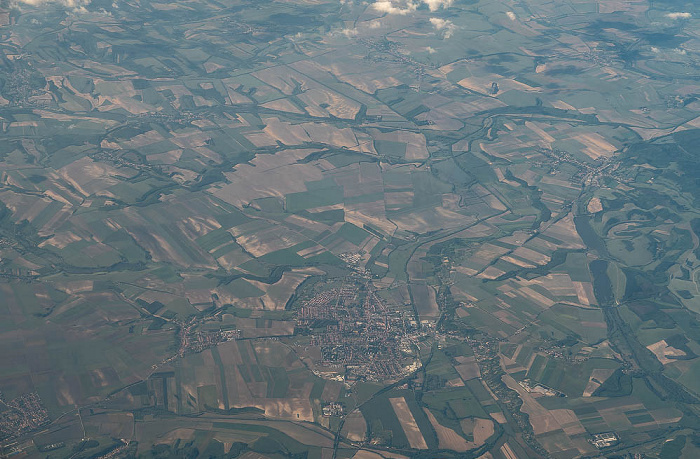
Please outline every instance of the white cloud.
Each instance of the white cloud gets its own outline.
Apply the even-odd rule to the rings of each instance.
[[[439,18],[430,18],[429,20],[432,25],[438,30],[443,30],[443,36],[445,39],[449,39],[457,28],[451,21]]]
[[[506,14],[509,18],[510,20],[514,21],[516,20],[516,16],[514,12],[510,11],[509,10]]]
[[[429,54],[433,54],[437,52],[435,49],[429,46],[427,48],[426,46],[426,50]]]
[[[448,8],[452,5],[453,1],[454,0],[422,0],[424,4],[426,4],[430,10],[432,12],[436,11],[440,8]]]
[[[672,19],[689,19],[692,17],[692,13],[686,12],[672,12],[674,13],[670,13],[666,14],[666,16]]]
[[[346,28],[341,31],[341,32],[345,37],[350,38],[354,37],[358,35],[358,31],[356,28],[348,29],[350,28]]]
[[[19,6],[23,5],[36,6],[40,6],[50,4],[57,4],[80,12],[84,12],[88,11],[84,8],[90,3],[90,0],[16,0],[15,4]]]
[[[417,5],[411,1],[403,2],[396,2],[396,4],[390,0],[381,0],[376,2],[371,6],[377,11],[389,14],[405,15],[416,11]]]
[[[448,20],[447,20],[439,18],[430,18],[429,20],[432,25],[438,30],[439,30],[445,27],[449,24],[452,23]]]
[[[435,12],[441,8],[449,8],[452,4],[454,0],[376,0],[371,7],[380,12],[389,14],[406,15],[415,12],[421,3],[426,5],[431,12]]]
[[[661,53],[665,51],[667,54],[670,50],[670,52],[680,55],[686,55],[687,53],[688,52],[684,49],[680,48],[675,48],[668,50],[663,50],[657,47],[653,46],[650,47],[651,52],[657,54]]]

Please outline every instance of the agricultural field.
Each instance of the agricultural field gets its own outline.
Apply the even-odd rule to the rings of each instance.
[[[186,457],[357,459],[459,457],[493,459],[607,457],[693,458],[700,448],[700,161],[699,8],[693,1],[398,0],[186,1],[17,0],[0,5],[0,456],[33,458]]]

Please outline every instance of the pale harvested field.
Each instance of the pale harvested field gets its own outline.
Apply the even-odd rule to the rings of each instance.
[[[543,192],[540,199],[544,204],[548,204],[550,208],[564,206],[565,200],[558,195],[553,194],[549,192]]]
[[[441,206],[407,214],[402,214],[391,219],[400,229],[407,231],[412,231],[418,233],[424,233],[438,229],[447,229],[461,226],[465,226],[475,221],[474,215],[465,215],[451,211]]]
[[[538,304],[542,308],[548,308],[554,305],[556,301],[553,301],[548,298],[540,293],[535,291],[529,287],[523,287],[518,290],[518,294]]]
[[[107,96],[99,95],[96,102],[92,102],[99,111],[108,111],[120,108],[135,115],[146,113],[152,110],[153,106],[141,102],[134,99],[135,91],[129,91],[131,92],[120,96]],[[95,84],[96,89],[95,90],[97,93],[97,84]],[[106,104],[106,102],[110,102],[112,104]]]
[[[286,69],[281,67],[277,68],[278,72],[284,72],[291,74],[290,68],[300,72],[293,77],[302,81],[302,94],[298,95],[299,99],[308,104],[307,111],[311,116],[318,116],[313,112],[322,113],[326,113],[320,116],[327,116],[329,113],[338,118],[349,119],[353,119],[356,115],[360,108],[360,104],[354,100],[348,98],[318,83],[306,75],[309,74],[313,77],[318,78],[318,75],[326,74],[326,69],[314,61],[299,61],[289,65]],[[324,109],[319,105],[328,103],[328,107]]]
[[[304,444],[326,447],[332,447],[334,439],[332,435],[325,431],[315,426],[306,424],[284,421],[269,421],[245,420],[240,423],[248,424],[268,426],[285,434]]]
[[[571,410],[548,410],[541,405],[534,397],[521,386],[509,375],[506,375],[502,378],[508,387],[516,391],[519,395],[523,402],[521,410],[529,415],[529,420],[533,428],[534,433],[537,435],[561,429],[566,431],[575,432],[584,432],[585,430]]]
[[[500,145],[496,145],[484,142],[479,142],[478,147],[484,152],[488,153],[489,155],[502,158],[507,159],[511,156],[509,151],[504,151],[504,148]],[[502,174],[497,174],[500,181],[507,182],[507,181],[503,179]]]
[[[514,257],[512,256],[504,256],[500,258],[502,260],[520,267],[527,268],[534,268],[536,265],[530,263]]]
[[[62,283],[58,283],[55,285],[57,289],[61,290],[69,294],[74,294],[88,292],[93,290],[94,280],[82,280],[80,281],[74,281]]]
[[[491,88],[493,82],[497,82],[501,91],[512,90],[517,90],[527,92],[537,92],[537,89],[512,79],[503,77],[502,75],[494,74],[485,74],[478,77],[471,77],[465,78],[457,82],[457,84],[465,88],[484,95],[489,95]]]
[[[60,121],[66,121],[73,122],[77,120],[84,120],[102,124],[110,128],[118,124],[118,122],[114,120],[101,119],[96,117],[87,116],[83,116],[73,113],[69,115],[62,113],[56,113],[40,109],[36,109],[32,112],[44,119],[52,119]],[[29,153],[38,158],[39,158],[39,154],[37,150],[32,151],[28,150]],[[21,141],[26,150],[26,141]]]
[[[472,419],[464,419],[460,421],[463,432],[471,432],[474,438],[473,442],[467,442],[470,449],[476,448],[484,444],[489,437],[493,435],[495,430],[493,421],[487,419],[476,418]]]
[[[360,108],[360,104],[337,93],[331,91],[325,88],[316,88],[308,90],[297,96],[303,103],[307,104],[306,109],[310,116],[322,117],[325,118],[331,115],[343,119],[354,119]],[[324,104],[328,106],[325,108],[320,106]]]
[[[212,187],[208,191],[217,197],[240,208],[255,199],[266,197],[276,197],[283,199],[286,194],[296,192],[307,191],[304,182],[309,181],[320,181],[323,177],[322,171],[313,164],[299,164],[298,161],[314,151],[312,150],[285,150],[272,155],[259,155],[248,164],[237,165],[236,171],[225,174],[230,183],[220,187]]]
[[[245,133],[244,136],[247,140],[251,142],[254,146],[259,148],[264,147],[270,147],[278,145],[275,140],[271,135],[264,131],[251,131]]]
[[[614,373],[615,369],[594,369],[591,373],[588,383],[582,395],[584,397],[591,397],[594,392]]]
[[[525,126],[541,139],[544,141],[544,145],[551,148],[551,144],[555,142],[555,138],[550,135],[550,134],[546,132],[541,124],[529,121],[525,121]]]
[[[371,80],[368,80],[356,75],[346,74],[341,75],[336,75],[338,79],[351,85],[360,90],[369,94],[373,94],[378,90],[398,86],[402,83],[396,78],[388,76],[376,78]]]
[[[284,399],[259,399],[259,407],[265,410],[265,416],[274,418],[314,422],[313,411],[309,399],[298,399],[286,398]],[[332,440],[329,441],[332,447]]]
[[[652,344],[647,346],[647,347],[657,358],[663,365],[678,361],[668,357],[681,357],[687,355],[684,351],[675,348],[669,345],[664,339],[660,341]]]
[[[281,226],[277,226],[255,233],[251,233],[236,237],[236,242],[249,253],[256,257],[259,257],[275,251],[291,247],[304,241],[305,239],[302,235],[287,228]]]
[[[353,457],[353,459],[383,459],[386,457],[377,453],[365,450],[359,450]]]
[[[193,148],[205,146],[211,138],[208,134],[197,129],[187,129],[189,130],[175,131],[172,132],[173,136],[167,140],[169,140],[180,148]]]
[[[541,265],[545,264],[550,260],[550,256],[531,249],[524,247],[518,247],[513,251],[512,255],[516,256],[529,261],[537,265]]]
[[[309,249],[304,249],[297,252],[298,255],[304,258],[309,258],[320,254],[327,250],[326,249],[326,248],[320,245],[317,244],[313,246],[308,248]]]
[[[478,299],[467,292],[461,289],[458,286],[454,285],[456,286],[452,286],[452,291],[456,298],[458,298],[462,301],[474,302],[478,301]]]
[[[74,242],[82,240],[82,238],[75,234],[68,231],[55,234],[54,236],[40,243],[38,247],[43,247],[48,244],[55,247],[59,249],[63,249],[68,245]],[[32,220],[26,219],[30,222]]]
[[[120,140],[119,144],[121,148],[132,149],[136,149],[165,139],[159,132],[154,130],[150,130],[150,131],[140,134],[133,137],[128,140]]]
[[[598,133],[587,133],[574,136],[574,139],[584,145],[583,152],[593,159],[597,159],[602,156],[605,157],[611,157],[619,148],[610,143]]]
[[[501,212],[508,209],[497,197],[492,194],[488,194],[481,197],[487,205],[491,208]]]
[[[571,248],[573,249],[584,248],[584,245],[575,227],[573,220],[573,215],[570,214],[545,230],[542,234],[562,241],[562,244],[557,245],[560,248]]]
[[[584,434],[586,431],[573,411],[568,409],[557,409],[551,411],[552,414],[557,421],[562,427],[565,433],[569,436],[574,436]]]
[[[240,87],[240,83],[238,83],[236,79],[232,78],[220,80],[226,89],[229,100],[227,102],[232,105],[243,104],[250,104],[254,102],[251,99],[235,90]]]
[[[368,203],[362,203],[345,206],[345,221],[352,223],[358,227],[362,228],[365,223],[390,236],[396,232],[398,226],[393,222],[388,220],[385,211],[385,206],[383,201]]]
[[[162,261],[174,263],[183,266],[188,266],[189,262],[180,255],[180,250],[174,247],[162,237],[155,233],[145,226],[131,226],[126,230],[135,241],[145,250],[149,252],[154,262],[160,262]]]
[[[404,398],[402,397],[389,398],[393,408],[411,447],[417,449],[429,449],[422,434]]]
[[[155,444],[171,444],[178,440],[183,440],[188,441],[194,438],[195,433],[195,429],[183,428],[178,428],[167,433],[163,435],[156,440]]]
[[[68,205],[76,205],[80,204],[85,205],[89,205],[89,200],[87,201],[75,190],[69,189],[67,184],[63,184],[60,180],[56,180],[60,177],[56,173],[46,174],[52,181],[52,187],[55,189],[48,189],[44,192],[45,196],[59,202],[62,202]]]
[[[347,415],[343,428],[342,434],[351,441],[364,441],[366,437],[367,424],[363,416],[359,410],[357,410]]]
[[[121,182],[115,177],[128,177],[133,176],[135,171],[126,169],[118,169],[103,163],[97,163],[90,158],[86,156],[75,161],[59,169],[58,172],[61,178],[72,186],[85,197],[95,194],[102,194],[108,196],[112,196],[106,189]]]
[[[539,285],[548,291],[553,297],[560,297],[564,296],[575,297],[577,296],[577,288],[575,283],[571,279],[569,275],[564,273],[551,273],[545,276],[529,281],[522,281],[518,283],[529,286]]]
[[[286,95],[292,95],[298,84],[303,92],[310,85],[315,85],[317,84],[304,75],[287,66],[276,66],[251,73],[256,78],[270,86],[275,88]]]
[[[304,112],[286,98],[271,101],[260,105],[262,107],[273,110],[292,113],[299,114],[304,114]]]
[[[317,222],[295,214],[292,214],[284,220],[286,222],[290,224],[301,228],[306,229],[320,233],[329,229],[330,227],[323,223]]]
[[[400,85],[401,81],[391,75],[391,69],[387,68],[385,73],[358,72],[359,69],[349,59],[348,61],[333,59],[317,58],[320,66],[327,71],[333,74],[337,79],[346,83],[368,94],[373,94],[378,90]]]
[[[224,451],[228,452],[234,442],[241,442],[251,444],[261,438],[267,437],[267,434],[260,432],[253,432],[227,428],[216,431],[213,432],[213,439],[214,439],[224,444]],[[266,457],[252,451],[238,457],[241,459],[266,459]]]
[[[593,304],[597,304],[594,295],[592,283],[588,282],[573,282],[574,287],[576,291],[576,294],[580,303],[587,306]]]
[[[508,444],[509,443],[505,443],[500,447],[500,451],[506,459],[519,459],[517,455],[516,455]]]
[[[251,259],[248,255],[244,253],[242,249],[238,247],[236,248],[218,258],[217,257],[217,261],[222,268],[229,270],[242,264],[247,261]],[[241,269],[242,272],[246,270]]]
[[[516,390],[523,401],[521,411],[525,412],[530,415],[530,423],[532,424],[535,434],[540,434],[555,430],[559,427],[547,409],[546,409],[526,390],[521,386],[509,375],[505,375],[502,379],[510,389]]]
[[[311,142],[312,139],[302,125],[282,122],[277,118],[266,118],[262,120],[266,125],[263,131],[273,139],[287,145],[300,145],[307,142]]]
[[[495,259],[507,253],[509,249],[499,246],[494,245],[489,243],[485,243],[479,247],[478,251],[473,254],[468,260],[469,265],[470,267],[478,270],[486,266]]]
[[[301,269],[285,272],[277,283],[271,285],[252,280],[247,281],[267,293],[261,298],[265,309],[276,310],[283,310],[287,302],[301,283],[311,275],[321,273],[318,269],[313,268],[309,269]]]
[[[358,145],[358,141],[352,129],[348,128],[340,129],[332,125],[321,123],[303,123],[302,127],[313,141],[350,149],[355,149]]]
[[[180,160],[183,150],[179,149],[175,149],[165,153],[147,155],[148,162],[160,163],[168,165],[173,164]]]
[[[362,453],[367,453],[376,454],[379,456],[359,456],[367,459],[374,459],[380,457],[388,459],[407,459],[407,456],[399,454],[394,452],[387,451],[381,450],[383,451],[371,451],[367,449],[358,451],[353,458],[358,458],[357,454]]]
[[[176,224],[181,230],[185,234],[191,239],[196,239],[201,236],[205,235],[212,231],[221,227],[221,226],[216,219],[203,217],[193,216],[195,217],[187,217],[177,222]]]
[[[455,431],[450,428],[442,426],[428,408],[423,408],[436,433],[438,438],[439,449],[448,449],[459,452],[464,452],[471,449],[469,443]]]
[[[247,452],[240,456],[239,455],[240,459],[269,459],[269,457],[259,453],[251,451]]]

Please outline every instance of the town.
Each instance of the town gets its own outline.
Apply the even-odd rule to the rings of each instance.
[[[395,378],[406,373],[406,367],[410,365],[415,358],[408,343],[410,334],[413,329],[412,318],[407,311],[391,310],[378,296],[371,283],[357,279],[348,279],[342,286],[321,291],[302,304],[297,316],[297,327],[310,333],[312,345],[318,346],[321,350],[320,366],[345,369],[345,380],[382,380]]]

